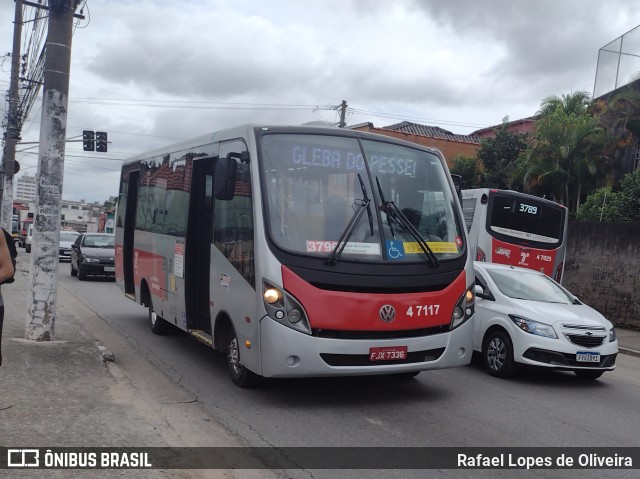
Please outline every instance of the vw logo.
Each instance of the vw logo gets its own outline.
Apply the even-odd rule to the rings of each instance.
[[[381,307],[379,311],[379,315],[380,319],[384,322],[391,322],[394,320],[395,316],[395,310],[393,306],[391,305],[386,304]]]

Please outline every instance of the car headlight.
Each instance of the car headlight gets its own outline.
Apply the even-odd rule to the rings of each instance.
[[[98,263],[100,259],[88,257],[84,257],[82,262],[85,263]]]
[[[557,335],[551,326],[519,316],[515,315],[509,315],[510,319],[523,331],[531,334],[544,337],[557,339]]]
[[[616,341],[617,337],[616,333],[615,328],[611,328],[609,331],[609,342],[613,342]]]

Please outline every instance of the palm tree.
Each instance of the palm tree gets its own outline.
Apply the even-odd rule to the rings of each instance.
[[[603,129],[599,126],[597,116],[588,111],[590,94],[580,91],[569,95],[547,97],[542,101],[539,113],[539,119],[536,123],[534,146],[527,151],[529,168],[525,176],[525,189],[556,198],[562,198],[562,202],[571,209],[578,208],[585,186],[590,186],[599,171],[599,152],[604,140]]]

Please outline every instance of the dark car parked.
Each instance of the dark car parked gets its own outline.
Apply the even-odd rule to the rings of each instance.
[[[83,233],[75,242],[71,247],[71,276],[77,276],[79,280],[84,280],[88,276],[115,276],[115,264],[114,235],[105,233]]]

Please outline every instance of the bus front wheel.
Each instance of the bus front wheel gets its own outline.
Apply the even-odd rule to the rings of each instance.
[[[239,342],[236,335],[235,331],[232,326],[229,333],[230,335],[227,351],[227,368],[231,379],[234,384],[242,388],[252,387],[257,381],[257,375],[244,367],[241,363]]]
[[[149,320],[150,328],[153,333],[157,335],[162,335],[167,333],[168,328],[169,324],[155,312],[153,308],[153,304],[151,299],[149,299],[149,304],[148,308]]]

